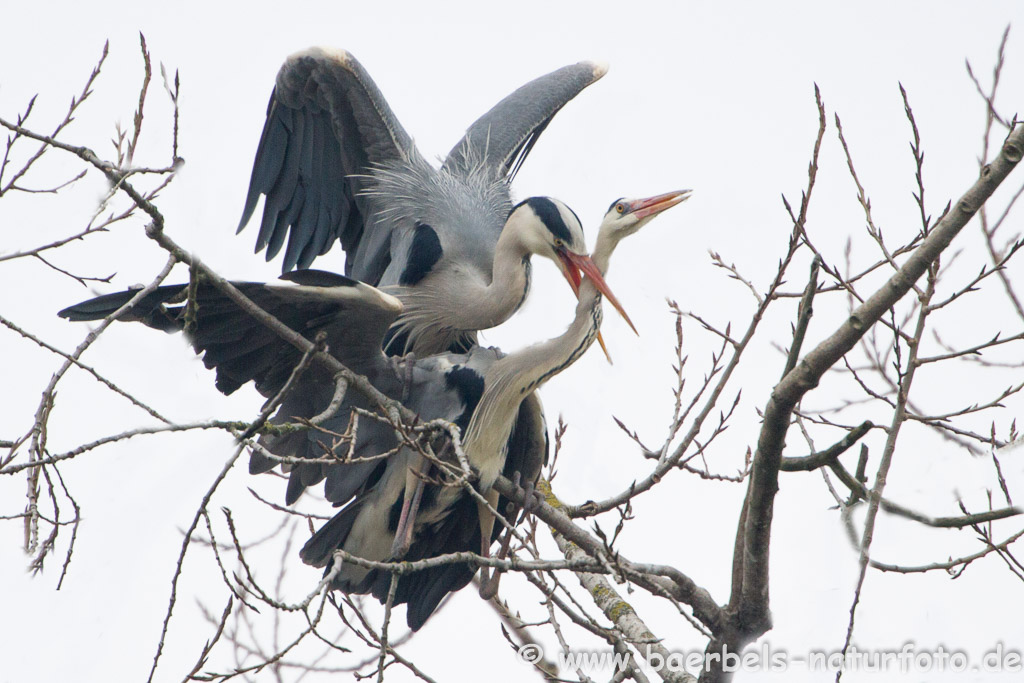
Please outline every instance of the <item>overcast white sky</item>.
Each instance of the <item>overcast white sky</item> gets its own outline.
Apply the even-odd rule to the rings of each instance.
[[[798,205],[817,124],[813,87],[817,82],[830,113],[838,112],[880,224],[894,235],[916,229],[909,136],[897,83],[907,88],[923,138],[929,208],[935,215],[975,179],[984,111],[963,66],[966,57],[987,80],[1003,28],[1024,16],[1019,2],[707,3],[392,3],[181,3],[148,9],[145,3],[85,2],[6,6],[0,40],[0,116],[11,120],[39,92],[33,124],[47,131],[82,84],[108,38],[112,50],[91,102],[63,138],[110,157],[114,121],[130,126],[141,78],[137,32],[143,31],[155,61],[181,73],[181,153],[187,165],[159,201],[172,237],[232,279],[271,279],[279,268],[251,254],[256,229],[234,236],[273,78],[286,55],[312,45],[347,48],[363,63],[425,155],[442,156],[475,118],[516,87],[555,68],[587,58],[606,61],[611,71],[557,115],[516,180],[515,193],[556,195],[575,209],[591,233],[611,199],[693,187],[694,199],[661,217],[619,251],[609,281],[642,333],[640,340],[609,314],[604,334],[616,363],[612,368],[594,351],[542,391],[550,424],[561,414],[570,424],[556,489],[568,502],[601,499],[648,470],[611,421],[613,414],[657,444],[671,412],[673,322],[665,298],[720,322],[745,323],[750,293],[710,265],[708,250],[718,251],[763,289],[773,274],[791,228],[779,195]],[[85,515],[66,585],[55,593],[62,554],[34,579],[23,572],[19,521],[0,524],[0,583],[5,605],[0,623],[0,681],[145,680],[154,652],[182,530],[232,447],[221,434],[130,441],[62,468]],[[775,516],[772,644],[796,653],[842,646],[856,564],[821,481],[785,477]],[[899,648],[906,640],[981,653],[1002,641],[1020,648],[1022,585],[994,561],[952,582],[945,576],[869,576],[855,636],[866,646]],[[638,503],[636,528],[621,541],[631,559],[677,565],[724,602],[741,487],[709,486],[677,477]],[[251,417],[261,401],[253,390],[225,399],[180,339],[127,325],[108,333],[85,359],[176,418]],[[467,589],[401,651],[440,680],[517,680],[531,674],[515,662],[488,607]],[[32,261],[0,263],[0,315],[67,350],[86,332],[53,315],[91,292]],[[0,254],[44,243],[83,225],[102,189],[95,182],[76,185],[59,208],[35,196],[0,201]],[[957,453],[928,441],[926,457],[895,468],[901,499],[936,515],[956,514],[954,487],[982,506],[980,476]],[[830,119],[810,226],[822,248],[838,261],[848,236],[863,238],[863,220]],[[0,327],[4,393],[0,397],[0,440],[25,432],[57,359]],[[197,599],[219,612],[227,598],[206,556],[190,559],[159,680],[181,680],[210,632],[195,615]],[[164,261],[136,222],[63,256],[60,264],[91,275],[118,274],[102,293],[150,279]],[[145,422],[138,412],[79,377],[58,395],[52,450]],[[571,316],[571,298],[547,264],[537,266],[533,295],[524,312],[484,340],[509,349],[559,333]],[[737,422],[719,446],[719,472],[735,468],[756,438],[757,415],[783,362],[765,341],[759,367],[746,369]],[[883,517],[875,550],[888,560],[918,564],[977,548],[950,533],[911,544],[912,527]],[[154,167],[169,160],[166,100],[155,80],[139,159]],[[635,596],[638,608],[671,649],[703,648],[702,639],[661,606]],[[1024,102],[1024,36],[1011,31],[1001,101],[1009,116]],[[227,479],[212,507],[246,508],[251,481],[242,466]],[[714,342],[686,323],[693,386],[701,379]],[[0,480],[1,515],[19,511],[24,479]],[[72,176],[80,165],[52,153],[40,179]],[[291,553],[295,600],[318,579]],[[820,311],[810,344],[820,340],[844,311]],[[794,305],[770,321],[783,344]],[[284,499],[280,481],[260,481],[262,494]],[[1020,457],[1007,463],[1011,480],[1024,482]],[[341,271],[340,251],[316,264]],[[864,242],[853,253],[865,263],[876,255]],[[244,535],[257,539],[264,529],[242,522]],[[407,680],[396,668],[387,680]],[[273,527],[273,516],[252,517]]]

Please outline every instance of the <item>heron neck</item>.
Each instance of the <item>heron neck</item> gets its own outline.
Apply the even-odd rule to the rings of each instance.
[[[602,275],[606,275],[609,269],[610,261],[610,257],[621,239],[613,236],[609,231],[600,230],[591,257],[597,267],[601,271]]]
[[[501,234],[495,248],[491,281],[481,292],[478,300],[472,303],[479,317],[478,325],[472,329],[488,329],[505,321],[522,306],[528,293],[531,282],[531,273],[530,252],[511,230],[505,229]]]
[[[601,296],[589,279],[584,279],[580,287],[580,296],[574,319],[566,331],[560,336],[515,352],[495,362],[486,373],[484,392],[471,419],[463,443],[469,462],[480,472],[480,490],[488,490],[504,466],[508,439],[514,425],[520,404],[527,395],[576,361],[593,343],[602,322]]]

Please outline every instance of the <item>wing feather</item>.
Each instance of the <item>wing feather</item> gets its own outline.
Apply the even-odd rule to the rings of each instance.
[[[254,215],[260,194],[266,196],[256,251],[266,248],[266,260],[274,259],[287,239],[288,246],[282,264],[282,271],[305,267],[340,239],[348,257],[346,272],[351,272],[357,247],[369,227],[361,219],[371,213],[360,193],[360,175],[368,174],[376,165],[405,160],[416,153],[411,140],[364,68],[347,52],[315,48],[290,56],[279,71],[256,156],[239,228],[240,232]]]
[[[506,97],[471,125],[462,139],[449,153],[444,163],[445,168],[470,168],[481,162],[496,169],[510,180],[535,143],[537,138],[560,109],[588,86],[600,79],[608,71],[604,65],[585,61],[564,67],[527,83]]]
[[[386,362],[380,350],[384,334],[403,308],[398,300],[370,286],[338,275],[316,271],[299,271],[287,277],[295,284],[236,283],[236,287],[262,309],[311,340],[322,330],[326,332],[328,348],[339,361],[357,372],[372,372]],[[217,388],[225,393],[231,393],[250,380],[264,396],[277,394],[301,356],[301,352],[260,323],[210,284],[201,282],[196,289],[195,326],[190,338],[196,351],[203,354],[204,365],[217,371]],[[167,331],[184,330],[188,304],[185,300],[188,285],[161,286],[121,317]],[[131,290],[96,298],[65,309],[58,315],[71,320],[96,320],[110,315],[130,300],[137,292]]]

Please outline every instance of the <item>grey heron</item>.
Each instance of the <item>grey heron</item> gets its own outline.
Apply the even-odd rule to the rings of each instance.
[[[563,335],[504,357],[499,350],[475,346],[465,353],[448,352],[398,361],[385,357],[379,344],[402,309],[401,301],[375,288],[340,275],[306,270],[283,275],[292,285],[240,283],[239,288],[264,309],[309,338],[324,330],[331,353],[391,397],[405,396],[404,404],[425,420],[441,418],[455,423],[464,432],[463,450],[479,478],[476,488],[501,506],[491,487],[499,473],[535,482],[546,457],[546,431],[534,390],[577,360],[590,347],[602,323],[601,296],[610,294],[601,277],[618,242],[666,209],[690,197],[687,190],[640,200],[616,200],[603,219],[593,255],[594,268],[586,269],[573,322]],[[494,538],[493,519],[481,512],[474,499],[457,487],[423,486],[422,479],[409,477],[410,470],[424,470],[419,454],[399,445],[391,426],[363,421],[350,451],[354,460],[325,462],[321,455],[334,452],[333,438],[318,430],[261,436],[261,445],[275,455],[321,460],[293,466],[290,473],[289,498],[294,499],[304,488],[325,479],[325,497],[342,509],[307,541],[300,554],[308,565],[329,566],[338,548],[362,558],[381,561],[392,559],[404,533],[403,560],[414,560],[462,550],[487,550]],[[207,366],[217,370],[217,387],[226,393],[251,380],[266,397],[278,393],[300,353],[267,330],[210,285],[199,282],[196,291],[197,309],[186,310],[187,285],[159,287],[121,317],[167,331],[182,330],[187,316],[195,316],[191,340]],[[414,630],[419,629],[446,595],[467,585],[475,570],[466,563],[439,566],[399,577],[394,604],[408,603],[407,624]],[[278,424],[319,415],[332,402],[334,380],[316,365],[303,374],[272,420]],[[347,564],[339,570],[332,586],[350,593],[370,593],[384,602],[391,582],[389,573]],[[134,295],[131,291],[103,296],[63,310],[60,315],[71,320],[91,320],[112,314]],[[344,432],[356,407],[368,407],[364,397],[349,391],[339,409],[321,426],[336,433]],[[276,462],[254,450],[250,471],[268,471]],[[383,460],[368,457],[393,449],[397,451]],[[409,513],[409,500],[418,499],[418,512]]]
[[[266,198],[255,250],[266,248],[267,260],[274,258],[287,241],[281,272],[307,267],[339,240],[346,254],[345,275],[395,294],[405,305],[384,342],[396,354],[412,351],[421,356],[448,350],[465,351],[476,342],[476,332],[505,322],[523,303],[530,283],[530,254],[537,254],[561,263],[567,254],[585,254],[581,234],[525,234],[522,229],[538,224],[508,222],[512,206],[509,184],[540,135],[558,111],[581,90],[605,75],[605,66],[589,62],[566,66],[518,88],[475,122],[437,169],[423,158],[363,66],[348,52],[315,48],[288,57],[278,74],[255,159],[239,231],[251,220],[261,194]]]

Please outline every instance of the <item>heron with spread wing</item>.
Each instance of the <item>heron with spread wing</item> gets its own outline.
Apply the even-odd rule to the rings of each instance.
[[[404,306],[384,342],[390,353],[414,352],[421,356],[446,351],[468,351],[476,342],[478,332],[506,321],[524,302],[530,283],[530,256],[534,254],[554,260],[568,279],[567,259],[586,255],[581,235],[563,231],[528,232],[537,222],[514,222],[509,184],[540,135],[563,105],[605,74],[605,66],[585,61],[562,68],[520,87],[475,122],[437,169],[423,158],[363,66],[348,52],[316,48],[291,56],[280,69],[257,152],[239,231],[251,220],[261,195],[266,196],[255,250],[265,249],[268,261],[285,248],[281,272],[307,267],[339,241],[346,254],[345,274],[396,296]],[[554,205],[537,203],[535,211],[556,211]]]

